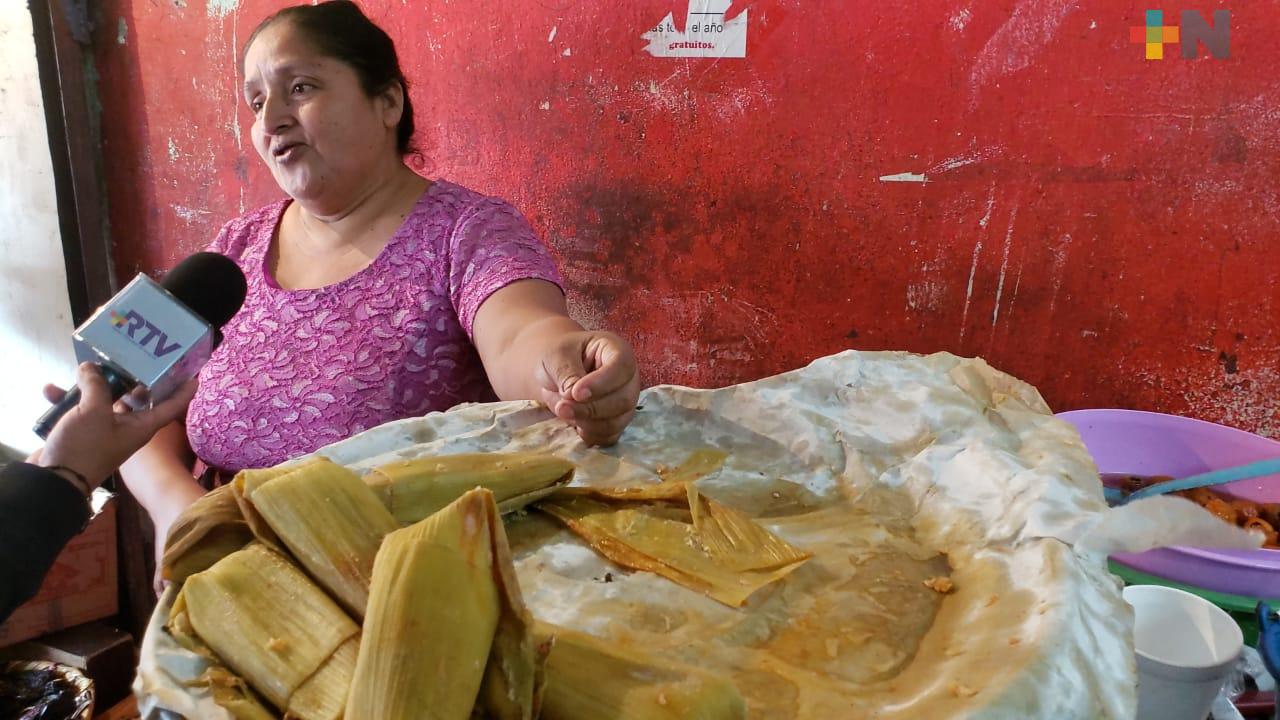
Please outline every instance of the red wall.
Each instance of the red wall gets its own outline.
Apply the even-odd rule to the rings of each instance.
[[[630,335],[642,356],[646,381],[710,386],[753,379],[850,347],[977,355],[1037,385],[1054,408],[1120,406],[1188,414],[1280,437],[1280,291],[1276,217],[1280,207],[1280,17],[1270,1],[1164,4],[1166,22],[1176,23],[1181,9],[1231,8],[1231,59],[1182,60],[1170,45],[1163,61],[1146,61],[1128,34],[1149,6],[1126,0],[898,0],[890,2],[737,1],[750,12],[746,59],[673,59],[648,56],[641,34],[671,12],[682,22],[688,2],[525,0],[365,0],[364,7],[396,38],[411,81],[428,173],[509,199],[525,212],[559,257],[579,317]],[[252,149],[235,71],[238,46],[277,1],[239,0],[105,0],[96,41],[115,254],[119,277],[168,265],[207,242],[224,221],[279,195]],[[924,173],[928,182],[884,182],[881,176]]]

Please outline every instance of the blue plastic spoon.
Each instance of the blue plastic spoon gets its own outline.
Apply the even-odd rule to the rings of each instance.
[[[1110,505],[1121,505],[1131,501],[1164,494],[1223,484],[1251,478],[1280,473],[1280,458],[1272,458],[1229,468],[1202,473],[1184,478],[1151,485],[1131,493],[1126,494],[1122,489],[1104,486],[1104,497]]]

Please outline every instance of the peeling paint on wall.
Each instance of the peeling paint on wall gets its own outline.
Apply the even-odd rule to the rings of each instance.
[[[187,223],[191,223],[197,220],[204,215],[211,215],[210,211],[206,210],[175,205],[173,209],[177,216]]]
[[[983,243],[979,238],[974,245],[971,264],[966,289],[965,300],[960,324],[959,343],[963,343],[967,327],[970,306],[972,301],[974,286],[974,282],[978,266]]]
[[[235,11],[239,6],[241,0],[208,0],[207,9],[207,13],[208,17],[216,19],[225,17]]]
[[[945,286],[939,281],[927,279],[916,283],[912,283],[907,286],[907,308],[914,311],[932,311],[937,309],[945,291]]]
[[[971,105],[977,102],[978,93],[989,83],[1028,67],[1054,39],[1063,21],[1078,5],[1078,0],[1020,0],[1009,18],[990,37],[978,55],[970,75]]]
[[[1008,265],[1014,229],[1019,207],[1015,204],[1011,211],[1007,232],[1003,247],[1001,264],[995,298],[991,324],[993,333],[997,325]]]
[[[882,182],[898,182],[921,183],[927,182],[926,174],[905,172],[880,176],[879,179]]]
[[[879,181],[884,182],[911,182],[924,183],[929,181],[937,176],[956,169],[977,163],[996,157],[1001,150],[997,147],[990,147],[964,153],[938,162],[922,173],[913,173],[907,172],[880,176]]]

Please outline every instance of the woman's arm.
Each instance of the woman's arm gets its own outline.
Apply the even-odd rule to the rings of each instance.
[[[179,420],[160,429],[150,441],[120,466],[121,475],[130,492],[147,511],[156,530],[157,558],[161,554],[170,527],[179,514],[189,505],[205,493],[190,473],[194,458],[187,441],[184,424]]]
[[[585,330],[568,316],[563,293],[551,282],[533,279],[517,281],[493,293],[480,305],[473,322],[473,337],[491,383],[502,400],[527,399],[541,401],[558,416],[576,426],[587,444],[612,445],[633,417],[640,383],[631,345],[613,333]]]

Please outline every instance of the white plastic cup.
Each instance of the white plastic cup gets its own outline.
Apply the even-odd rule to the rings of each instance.
[[[1241,629],[1226,612],[1198,596],[1172,588],[1150,585],[1135,585],[1124,588],[1123,597],[1134,608],[1135,620],[1134,635],[1138,676],[1138,720],[1204,720],[1244,645]]]

